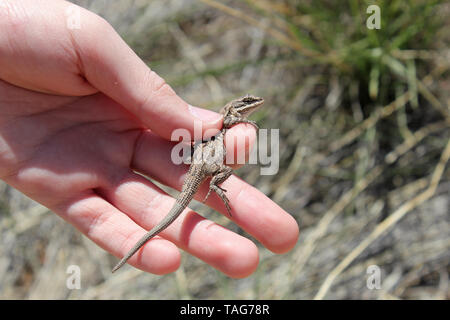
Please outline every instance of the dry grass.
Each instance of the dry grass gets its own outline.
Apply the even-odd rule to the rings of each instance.
[[[180,299],[210,298],[215,299],[314,299],[448,299],[450,262],[450,171],[447,163],[450,156],[450,137],[448,24],[432,26],[425,17],[429,7],[397,9],[398,1],[382,2],[386,18],[396,22],[375,33],[360,28],[357,19],[365,19],[365,1],[336,2],[328,1],[304,1],[301,6],[292,1],[213,1],[156,0],[152,1],[76,1],[105,17],[148,64],[171,83],[179,94],[190,103],[215,109],[230,98],[249,92],[266,98],[266,108],[254,116],[263,128],[280,128],[280,172],[274,176],[259,176],[258,166],[246,166],[238,172],[245,180],[259,188],[293,215],[300,224],[301,234],[298,245],[287,255],[275,255],[261,247],[260,266],[254,275],[242,280],[229,279],[197,259],[184,254],[182,266],[176,273],[162,277],[146,274],[128,267],[113,275],[109,272],[115,259],[98,248],[55,215],[4,184],[0,185],[0,298],[41,299]],[[79,265],[82,271],[82,290],[68,290],[66,268],[72,264]],[[369,290],[366,285],[367,267],[376,264],[382,269],[382,286],[380,290]],[[199,205],[196,209],[232,230],[241,231],[226,219]],[[436,1],[436,18],[448,19],[449,5]],[[329,12],[339,13],[335,22]],[[419,7],[424,1],[410,2]],[[425,16],[414,16],[423,11]]]

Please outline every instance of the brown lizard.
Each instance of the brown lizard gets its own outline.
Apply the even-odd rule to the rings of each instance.
[[[209,177],[211,177],[208,193],[202,202],[205,202],[212,191],[216,192],[218,196],[222,199],[230,216],[231,216],[231,210],[228,199],[225,194],[226,190],[218,186],[223,182],[232,174],[232,168],[224,164],[225,155],[224,138],[227,129],[238,123],[249,123],[258,128],[255,122],[247,118],[251,113],[257,109],[263,104],[264,99],[250,95],[247,95],[238,99],[232,101],[225,105],[220,111],[224,118],[223,123],[223,127],[219,133],[210,140],[197,144],[194,148],[191,164],[182,187],[182,189],[172,208],[165,218],[154,227],[136,243],[134,247],[126,254],[112,270],[114,272],[124,265],[145,243],[170,225],[183,211],[188,205],[193,198],[202,183]]]

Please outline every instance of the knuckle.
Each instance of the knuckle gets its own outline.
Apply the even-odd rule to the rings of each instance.
[[[147,88],[151,88],[151,95],[160,96],[165,96],[174,95],[175,93],[173,89],[167,84],[165,80],[156,73],[154,71],[150,71],[148,74],[147,80],[146,82]]]
[[[105,31],[105,29],[111,29],[113,28],[108,21],[99,15],[91,11],[87,10],[82,7],[78,6],[75,4],[70,3],[70,6],[75,6],[79,9],[82,16],[81,19],[85,21],[82,23],[87,23],[89,28],[95,28],[94,30],[100,29],[98,33],[98,34],[102,34],[101,31]]]
[[[164,79],[160,77],[157,73],[149,69],[144,79],[141,83],[142,87],[142,92],[146,92],[145,93],[142,100],[138,103],[137,112],[139,113],[153,103],[151,102],[158,98],[172,96],[176,95],[173,89],[168,85]]]
[[[94,13],[87,11],[87,14],[91,21],[91,23],[94,28],[94,30],[100,30],[99,34],[101,35],[101,34],[105,35],[106,33],[115,32],[113,27],[107,20],[100,16]]]

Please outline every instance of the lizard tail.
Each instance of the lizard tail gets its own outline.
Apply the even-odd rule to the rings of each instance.
[[[123,266],[127,261],[130,258],[149,240],[160,232],[168,227],[183,211],[187,207],[180,204],[177,200],[172,208],[165,218],[161,221],[146,234],[137,242],[134,246],[119,262],[112,270],[113,273]]]

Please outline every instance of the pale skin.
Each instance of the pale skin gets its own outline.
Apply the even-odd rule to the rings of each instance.
[[[126,45],[109,24],[91,12],[81,9],[81,30],[72,30],[66,27],[66,10],[70,3],[62,1],[2,0],[0,4],[0,115],[0,179],[47,207],[70,223],[98,245],[117,257],[122,257],[144,234],[167,214],[175,200],[155,185],[133,171],[138,171],[179,191],[188,167],[173,164],[169,156],[174,143],[169,140],[173,129],[185,128],[193,133],[194,120],[203,120],[203,130],[210,132],[222,127],[222,115],[188,105]],[[128,263],[149,273],[164,274],[175,271],[180,265],[180,248],[231,277],[238,278],[248,276],[256,270],[258,263],[258,249],[253,242],[202,217],[194,211],[186,209],[178,219],[158,236],[147,243]],[[259,191],[234,175],[222,184],[232,207],[232,220],[267,248],[276,253],[286,253],[296,244],[299,232],[297,223],[289,214]],[[250,144],[226,147],[249,150],[255,138],[255,130],[251,125],[239,124],[228,131],[226,140],[236,135],[248,135]],[[229,217],[220,198],[211,195],[205,204]],[[195,198],[201,201],[209,188],[206,182]]]

